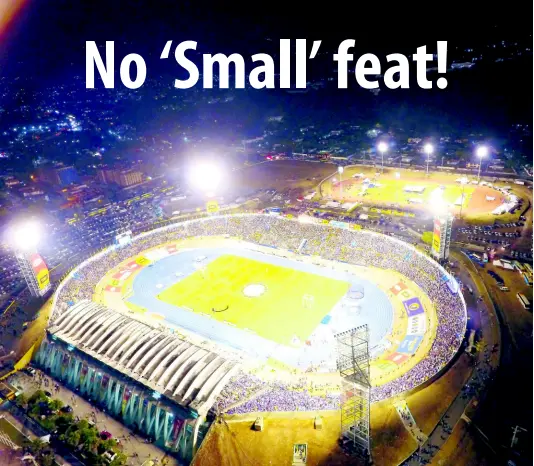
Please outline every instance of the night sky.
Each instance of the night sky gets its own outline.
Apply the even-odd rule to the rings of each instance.
[[[58,76],[67,69],[84,67],[84,44],[86,40],[104,41],[109,40],[128,42],[125,52],[143,52],[143,48],[158,55],[166,40],[198,40],[202,52],[243,53],[270,52],[280,38],[300,38],[321,39],[333,48],[341,39],[354,38],[361,53],[369,51],[378,53],[411,52],[419,45],[434,44],[436,40],[448,40],[450,48],[481,43],[489,40],[516,39],[531,41],[532,3],[526,2],[519,8],[496,8],[485,2],[428,2],[419,6],[409,2],[336,2],[302,2],[302,7],[290,6],[292,2],[229,2],[150,0],[26,0],[19,13],[13,21],[3,41],[4,64],[11,68],[24,63],[24,67],[39,66],[39,72],[43,77]]]
[[[308,77],[320,77],[335,66],[332,56],[341,40],[351,38],[356,39],[355,56],[370,52],[380,55],[399,52],[411,55],[420,45],[428,45],[430,53],[438,40],[448,40],[449,62],[454,58],[455,51],[494,41],[509,40],[532,44],[532,4],[528,2],[517,8],[496,8],[485,2],[431,2],[421,5],[403,2],[399,7],[383,2],[308,2],[297,8],[289,3],[261,2],[236,3],[196,1],[112,0],[22,0],[23,6],[1,38],[3,46],[0,56],[0,75],[26,77],[25,86],[36,89],[68,82],[74,75],[85,76],[85,41],[94,40],[103,44],[105,40],[115,40],[117,62],[128,53],[140,53],[147,61],[148,77],[164,76],[170,83],[178,70],[175,62],[158,60],[165,41],[197,40],[199,53],[241,53],[246,59],[253,53],[267,53],[276,58],[280,38],[323,39],[322,50],[331,52],[323,59],[308,64]],[[449,88],[445,91],[422,91],[413,82],[411,90],[383,90],[373,107],[369,106],[370,93],[353,87],[348,93],[334,88],[331,93],[316,94],[306,103],[311,107],[350,108],[377,119],[394,114],[400,119],[411,113],[451,121],[458,117],[460,123],[476,124],[493,129],[503,129],[512,123],[530,121],[532,114],[532,55],[500,66],[483,64],[471,71],[448,76]],[[268,91],[260,90],[253,95],[257,102],[267,98]]]

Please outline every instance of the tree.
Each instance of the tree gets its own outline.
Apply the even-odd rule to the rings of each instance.
[[[55,412],[62,408],[64,404],[63,403],[61,400],[57,399],[54,399],[49,402],[49,406],[51,410]]]
[[[75,448],[79,445],[80,441],[80,431],[78,430],[68,430],[64,436],[66,444],[70,446],[70,447],[74,449]]]
[[[72,426],[74,422],[72,414],[66,414],[59,416],[56,420],[56,426],[61,433],[64,433],[68,428]]]
[[[84,450],[90,451],[94,450],[98,443],[98,436],[96,430],[93,428],[85,428],[80,430],[80,441],[83,446]]]
[[[28,448],[33,455],[36,456],[40,454],[43,450],[45,447],[45,443],[39,439],[37,438],[36,438],[29,443]]]
[[[16,402],[17,406],[21,407],[25,407],[27,405],[28,401],[28,400],[25,394],[24,393],[20,393],[16,398]]]
[[[45,393],[41,390],[36,390],[31,396],[28,401],[29,405],[33,405],[43,401],[48,401],[48,398]]]
[[[113,451],[116,447],[116,443],[114,439],[108,439],[100,442],[98,446],[98,452],[101,454],[109,450]]]
[[[90,426],[88,421],[84,419],[81,419],[77,424],[77,428],[81,430],[86,429],[88,429]]]
[[[55,461],[55,457],[52,453],[48,453],[44,455],[41,455],[39,459],[39,464],[42,466],[53,466]]]
[[[127,460],[127,456],[123,453],[122,452],[118,452],[117,451],[116,456],[110,464],[110,466],[121,466],[125,465]]]

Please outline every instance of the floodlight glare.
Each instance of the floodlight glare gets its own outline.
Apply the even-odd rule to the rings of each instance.
[[[384,152],[386,152],[388,148],[388,146],[386,142],[380,142],[378,145],[378,150],[383,153]]]
[[[432,154],[434,149],[432,144],[428,143],[424,145],[424,152],[428,155]]]
[[[28,221],[17,225],[10,231],[10,241],[18,250],[29,251],[35,249],[40,239],[40,225],[35,221]]]
[[[488,148],[485,146],[481,146],[477,148],[476,153],[477,157],[482,158],[486,157],[488,154]]]
[[[338,169],[338,173],[341,174],[345,171],[344,170],[343,166],[339,166]]]
[[[221,171],[219,167],[213,164],[203,163],[194,166],[191,170],[190,175],[190,182],[198,188],[204,191],[208,191],[212,192],[216,190],[221,180]]]
[[[431,192],[429,199],[429,206],[432,211],[437,214],[445,213],[447,205],[443,196],[443,192],[441,189],[437,188]]]

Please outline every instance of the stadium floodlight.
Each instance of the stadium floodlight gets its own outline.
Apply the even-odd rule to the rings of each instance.
[[[485,146],[479,146],[476,151],[476,156],[480,158],[483,158],[487,156],[488,154],[488,148]]]
[[[339,179],[340,191],[340,196],[341,198],[343,193],[342,190],[343,190],[342,183],[342,175],[344,171],[344,170],[343,166],[338,166],[338,170],[340,181]]]
[[[429,143],[426,143],[424,147],[424,152],[425,152],[427,156],[427,161],[426,159],[427,164],[427,168],[426,172],[427,178],[429,175],[429,158],[432,153],[433,153],[434,149],[433,145]]]
[[[462,214],[465,197],[465,189],[466,183],[467,185],[469,181],[468,180],[466,177],[464,177],[460,179],[460,183],[462,187],[461,201],[460,208],[459,218],[461,219],[462,218]]]
[[[199,189],[205,192],[214,192],[217,188],[221,181],[222,175],[221,169],[217,165],[210,163],[201,163],[193,166],[190,171],[189,178],[192,184]]]
[[[479,157],[479,161],[478,178],[478,182],[480,182],[481,171],[482,159],[488,155],[488,148],[485,146],[479,146],[476,150],[476,156]]]
[[[386,143],[382,141],[378,144],[378,148],[379,152],[383,152],[382,153],[387,151],[388,147],[387,143]]]
[[[41,234],[41,229],[39,223],[36,221],[30,220],[15,225],[11,230],[9,236],[10,236],[9,241],[17,250],[27,252],[35,249],[40,240]]]
[[[386,142],[382,141],[381,142],[377,144],[379,145],[377,147],[379,152],[381,153],[382,159],[382,174],[384,170],[384,154],[388,149],[388,145]]]
[[[338,166],[338,173],[341,175],[344,171],[344,167],[342,166]]]
[[[432,212],[439,215],[446,212],[446,203],[443,197],[443,189],[437,188],[431,192],[429,199],[429,206]]]

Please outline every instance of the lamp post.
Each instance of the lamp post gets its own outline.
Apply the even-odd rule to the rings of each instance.
[[[338,166],[339,181],[340,187],[340,197],[342,198],[343,189],[342,186],[342,175],[344,171],[344,170],[343,166]]]
[[[427,143],[424,147],[424,152],[425,152],[427,156],[427,161],[426,159],[427,164],[426,175],[429,176],[429,158],[431,154],[432,154],[434,149],[432,145],[433,144]]]
[[[481,173],[481,169],[482,159],[488,155],[488,148],[485,146],[479,146],[476,151],[476,155],[479,159],[478,179],[478,182],[480,182]]]
[[[461,198],[460,211],[459,215],[460,221],[462,218],[462,214],[464,199],[464,194],[465,190],[466,180],[462,180],[461,182],[462,186],[462,193]]]
[[[382,160],[382,167],[381,171],[383,174],[384,168],[384,153],[387,151],[388,147],[387,143],[382,141],[378,145],[378,150],[381,154]]]

